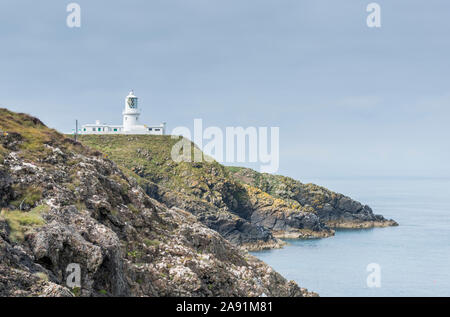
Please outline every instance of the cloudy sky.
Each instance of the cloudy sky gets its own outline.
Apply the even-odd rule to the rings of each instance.
[[[71,1],[51,0],[43,1],[1,0],[0,5],[0,106],[38,116],[49,126],[64,132],[72,131],[75,118],[82,123],[90,123],[98,119],[108,123],[120,123],[124,97],[133,87],[143,109],[141,121],[151,124],[167,121],[169,130],[177,126],[192,127],[194,118],[202,118],[205,126],[280,126],[280,172],[297,178],[379,176],[449,177],[450,99],[450,2],[433,0],[423,1],[410,0],[380,1],[382,25],[380,29],[368,28],[366,6],[372,1],[352,0],[177,0],[77,1],[81,7],[81,28],[67,28],[66,23],[66,6]]]

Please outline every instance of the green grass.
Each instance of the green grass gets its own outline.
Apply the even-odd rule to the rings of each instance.
[[[102,289],[98,291],[98,293],[103,295],[107,295],[107,291],[103,289]]]
[[[280,175],[275,175],[263,173],[259,173],[250,169],[244,168],[240,168],[236,169],[231,167],[226,167],[232,177],[241,183],[255,187],[275,197],[283,200],[295,208],[300,202],[300,196],[304,204],[306,200],[306,205],[310,205],[302,208],[303,211],[314,212],[323,208],[326,203],[336,200],[341,195],[320,186],[313,184],[304,184],[292,178]]]
[[[76,297],[80,297],[81,295],[81,288],[77,287],[73,287],[75,288],[71,289],[71,291],[74,295]]]
[[[0,144],[0,164],[2,164],[4,160],[4,159],[8,154],[9,151],[7,150]]]
[[[235,173],[241,171],[243,168],[242,167],[230,166],[225,167],[228,168],[226,169],[232,173]]]
[[[134,177],[143,188],[147,182],[153,182],[175,191],[194,196],[201,196],[200,193],[208,192],[214,194],[213,184],[227,182],[227,173],[222,165],[216,162],[176,162],[172,160],[171,155],[172,148],[180,139],[172,139],[171,136],[127,135],[82,135],[79,139],[83,144],[100,151],[104,153],[112,160],[121,167],[122,171],[128,176]],[[191,152],[195,151],[192,144]]]
[[[47,205],[42,205],[35,208],[28,212],[25,212],[17,210],[13,210],[11,211],[4,209],[1,211],[0,216],[6,220],[10,229],[10,238],[12,241],[19,242],[24,240],[24,236],[26,231],[32,227],[41,226],[45,224],[42,214],[48,212],[49,208]]]
[[[121,193],[122,195],[126,195],[127,194],[130,187],[130,186],[126,180],[118,175],[114,174],[116,175],[112,175],[111,178],[112,179],[120,185],[121,189]]]
[[[151,246],[159,246],[161,242],[157,240],[155,240],[145,239],[144,242],[145,245],[150,247]]]
[[[48,281],[49,279],[48,275],[42,272],[39,272],[32,274],[40,279],[40,280],[44,281]]]
[[[143,255],[143,253],[141,251],[137,250],[131,250],[133,251],[128,251],[127,253],[128,257],[130,257],[136,259],[140,259]]]
[[[20,209],[21,205],[25,204],[32,207],[36,205],[42,198],[42,189],[38,187],[34,186],[30,186],[23,189],[22,189],[17,186],[15,186],[14,191],[19,192],[21,193],[19,197],[15,200],[11,202],[11,206],[12,205],[17,208]]]
[[[80,153],[85,153],[89,151],[81,146],[68,141],[65,136],[59,133],[55,130],[47,127],[38,119],[26,114],[13,112],[0,107],[0,132],[1,130],[0,138],[5,140],[14,139],[18,141],[19,158],[30,162],[45,158],[52,154],[52,150],[45,146],[47,145],[58,147],[63,150],[69,150]],[[3,148],[0,148],[0,162],[4,157],[9,151]]]
[[[44,143],[49,142],[58,134],[56,131],[48,128],[39,120],[28,115],[19,113],[15,113],[5,109],[0,109],[0,130],[9,133],[11,137],[14,132],[20,134],[22,141],[20,145],[20,149],[23,150],[23,153],[33,157],[39,153],[46,156],[48,149],[45,148]]]
[[[137,208],[132,204],[128,204],[127,206],[129,209],[130,210],[134,213],[136,214],[139,213],[139,209]]]

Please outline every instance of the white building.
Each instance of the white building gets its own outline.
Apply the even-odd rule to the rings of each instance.
[[[163,135],[165,134],[165,122],[157,126],[149,126],[140,124],[139,121],[140,112],[138,108],[138,98],[134,94],[132,90],[125,99],[125,108],[122,113],[123,117],[123,125],[114,125],[102,124],[98,119],[95,124],[85,124],[78,131],[79,134],[140,134]]]

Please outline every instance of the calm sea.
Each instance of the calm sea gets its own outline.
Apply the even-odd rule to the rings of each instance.
[[[349,180],[337,179],[329,180],[320,179],[305,181],[313,182],[349,196],[371,206],[374,212],[399,221],[400,227],[357,230],[339,230],[334,237],[315,240],[288,240],[289,245],[282,249],[257,252],[251,253],[270,265],[287,278],[294,280],[300,285],[318,293],[322,296],[450,296],[450,179],[355,179]],[[368,287],[366,282],[369,274],[366,267],[371,263],[379,264],[381,287]]]

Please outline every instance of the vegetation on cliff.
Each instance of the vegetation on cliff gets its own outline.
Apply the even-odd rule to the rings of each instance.
[[[234,179],[227,168],[215,161],[194,162],[193,157],[191,162],[176,162],[171,159],[171,151],[174,144],[179,141],[170,136],[106,135],[80,135],[80,142],[104,153],[111,159],[119,164],[130,175],[140,180],[141,184],[148,194],[170,206],[180,207],[196,215],[199,220],[209,227],[217,231],[230,241],[251,250],[266,248],[281,247],[284,243],[277,238],[290,237],[306,238],[331,236],[334,232],[318,221],[318,217],[311,213],[312,209],[304,206],[294,201],[289,201],[276,197],[255,187],[242,184]]]
[[[314,184],[304,184],[289,177],[264,173],[259,173],[248,168],[230,167],[228,169],[233,179],[243,184],[257,188],[277,198],[292,204],[299,204],[303,210],[314,213],[328,226],[334,228],[363,228],[376,227],[395,226],[398,224],[393,220],[388,220],[380,215],[375,215],[370,207],[362,204],[348,197]]]
[[[345,196],[313,184],[303,184],[289,177],[260,173],[250,169],[235,167],[226,167],[216,162],[174,162],[171,158],[172,147],[178,140],[169,136],[89,135],[80,137],[81,142],[105,153],[131,175],[137,178],[151,196],[161,200],[170,206],[177,206],[191,212],[209,227],[219,232],[231,242],[253,249],[278,246],[276,238],[309,238],[326,237],[334,234],[333,227],[365,227],[395,225],[394,221],[389,221],[378,215],[374,215],[371,209]],[[261,231],[263,235],[254,235]]]
[[[227,241],[218,233],[202,224],[190,213],[178,207],[166,205],[148,196],[134,178],[126,176],[122,170],[102,153],[88,148],[46,127],[36,118],[0,109],[0,142],[2,149],[0,168],[0,296],[248,296],[309,296],[313,294],[286,280],[262,262]],[[70,263],[78,263],[81,268],[81,287],[69,288],[66,283],[67,268]]]

